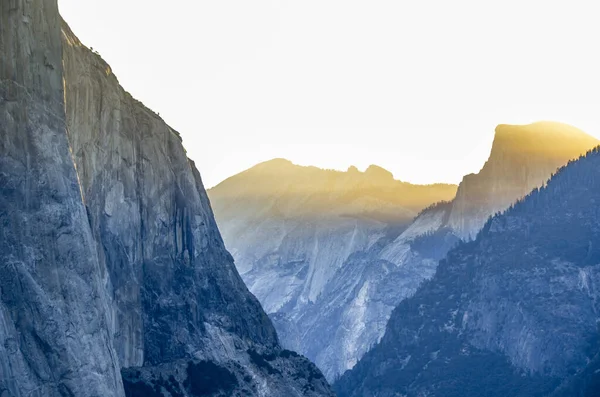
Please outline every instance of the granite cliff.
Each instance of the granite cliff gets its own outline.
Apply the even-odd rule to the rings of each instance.
[[[0,221],[3,227],[0,242],[0,395],[17,397],[91,396],[124,396],[117,356],[113,347],[110,329],[110,295],[106,289],[108,274],[99,261],[68,144],[64,102],[61,43],[61,21],[55,2],[43,0],[23,1],[1,0],[0,5]]]
[[[414,185],[395,180],[390,172],[372,165],[363,173],[352,167],[346,172],[298,166],[286,160],[276,159],[256,166],[225,181],[209,191],[218,222],[228,248],[235,258],[237,267],[246,283],[272,318],[284,346],[302,353],[315,361],[329,379],[351,367],[382,334],[389,313],[398,302],[393,285],[418,284],[423,276],[416,276],[414,268],[396,269],[395,265],[385,262],[370,266],[370,261],[390,238],[406,227],[419,211],[437,201],[453,198],[457,188],[452,185]],[[409,293],[410,289],[398,291],[398,297]],[[417,270],[430,276],[427,270]],[[379,283],[384,283],[388,286],[379,288]]]
[[[557,168],[596,145],[598,141],[574,127],[558,123],[542,122],[524,126],[498,125],[489,159],[479,173],[466,176],[453,196],[454,189],[447,185],[416,186],[394,181],[390,173],[373,166],[363,174],[352,168],[346,173],[320,170],[314,167],[298,167],[283,159],[267,162],[231,178],[209,191],[224,238],[236,261],[236,265],[250,289],[259,299],[273,320],[284,346],[301,352],[314,361],[330,380],[351,368],[383,335],[391,312],[402,300],[414,294],[420,284],[434,275],[438,262],[459,240],[473,238],[490,216],[503,210],[548,179]]]
[[[600,142],[577,128],[564,124],[552,122],[538,122],[527,125],[499,125],[496,129],[495,137],[489,159],[479,173],[465,176],[459,187],[456,198],[453,203],[448,224],[461,239],[473,239],[490,216],[506,209],[517,200],[528,194],[533,188],[541,186],[556,169],[589,150]]]
[[[186,155],[179,135],[155,114],[125,92],[107,64],[78,40],[59,16],[55,0],[0,0],[0,80],[0,127],[3,139],[0,148],[0,215],[4,225],[1,251],[3,268],[0,278],[0,358],[0,395],[17,396],[147,396],[252,395],[329,396],[333,394],[320,371],[306,359],[280,347],[275,329],[254,296],[247,290],[223,244],[198,171]]]
[[[475,240],[460,244],[440,262],[436,275],[422,286],[413,297],[403,301],[393,312],[382,340],[352,369],[335,384],[339,396],[524,396],[596,396],[598,391],[598,355],[600,351],[599,305],[600,253],[597,242],[600,237],[598,195],[600,191],[600,150],[595,149],[582,158],[561,169],[543,188],[535,190],[504,213],[488,220]]]

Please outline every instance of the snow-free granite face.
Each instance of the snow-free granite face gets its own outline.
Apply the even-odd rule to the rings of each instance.
[[[445,229],[430,235],[412,235],[406,231],[400,234],[389,228],[384,235],[368,248],[351,254],[326,285],[324,291],[315,302],[295,312],[282,311],[271,316],[285,346],[301,351],[317,363],[330,380],[354,365],[383,334],[391,312],[401,300],[413,295],[421,282],[433,276],[440,253],[443,254],[459,240]],[[397,251],[391,256],[387,249],[394,240]]]
[[[393,180],[392,175],[376,166],[362,173],[352,167],[347,173],[320,170],[314,167],[299,167],[281,159],[261,164],[224,182],[209,192],[226,243],[236,259],[236,265],[250,289],[259,299],[273,320],[284,346],[301,352],[317,363],[330,381],[352,367],[383,335],[387,321],[394,307],[404,299],[412,295],[423,281],[433,276],[438,262],[459,239],[476,235],[489,216],[504,209],[549,178],[557,168],[599,142],[575,128],[563,124],[544,122],[525,126],[499,125],[489,159],[479,174],[464,177],[455,200],[443,186],[416,188]],[[427,205],[436,194],[439,200],[452,200],[433,205],[408,223],[407,218]],[[424,192],[430,192],[426,200],[415,200]],[[405,201],[412,196],[410,205]]]
[[[506,212],[488,221],[475,241],[460,244],[441,262],[433,279],[424,284],[413,297],[403,301],[393,313],[382,341],[335,384],[339,396],[384,397],[399,396],[515,396],[522,397],[545,396],[597,396],[599,384],[600,322],[600,252],[599,241],[600,149],[595,149],[584,158],[572,162],[556,174],[543,189],[537,189]]]
[[[363,173],[353,167],[344,172],[297,166],[286,160],[276,159],[259,165],[227,180],[208,192],[226,243],[244,280],[274,321],[283,345],[287,348],[296,349],[316,361],[329,379],[351,367],[366,350],[381,335],[389,313],[398,302],[395,295],[383,298],[379,284],[388,283],[390,289],[394,279],[403,285],[413,281],[415,288],[419,281],[412,280],[414,269],[399,269],[392,263],[371,265],[371,260],[377,261],[383,242],[395,238],[420,210],[437,201],[453,199],[457,186],[449,185],[418,186],[394,180],[392,174],[378,166],[371,166]],[[382,271],[382,266],[390,271]]]
[[[367,250],[382,236],[390,225],[404,226],[423,208],[437,201],[454,198],[457,186],[449,185],[418,186],[394,180],[392,174],[378,166],[371,166],[363,173],[352,167],[346,172],[298,166],[286,160],[276,159],[256,166],[223,182],[209,192],[226,244],[236,260],[236,265],[250,289],[260,300],[268,314],[315,302],[335,273],[352,253]]]
[[[104,287],[108,279],[106,269],[99,263],[69,148],[66,131],[61,50],[60,21],[56,1],[42,0],[20,1],[0,0],[0,222],[1,226],[0,249],[0,395],[4,397],[124,396],[116,353],[112,346],[109,313],[110,299]]]
[[[489,159],[479,173],[465,176],[459,187],[450,216],[449,225],[461,239],[473,239],[490,216],[503,211],[518,199],[522,198],[534,188],[542,185],[555,170],[598,144],[598,140],[569,125],[551,122],[539,122],[528,125],[499,125],[496,129],[495,137]]]
[[[223,244],[198,172],[187,158],[179,136],[156,115],[124,91],[106,63],[79,42],[59,16],[55,0],[1,0],[0,118],[3,138],[0,148],[0,216],[5,226],[0,252],[4,269],[0,274],[0,395],[17,396],[251,396],[332,396],[331,389],[318,369],[304,357],[280,347],[273,326],[256,299],[247,290]]]

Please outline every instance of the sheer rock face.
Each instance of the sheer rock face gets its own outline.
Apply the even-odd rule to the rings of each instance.
[[[573,127],[564,124],[548,122],[541,122],[523,126],[507,125],[498,125],[489,159],[479,173],[465,176],[459,187],[449,220],[450,227],[463,239],[473,239],[490,216],[498,212],[502,212],[518,199],[522,198],[534,188],[542,185],[556,169],[565,164],[571,159],[576,158],[599,143],[596,139]]]
[[[426,270],[415,272],[421,257],[417,254],[393,262],[379,256],[385,244],[389,244],[421,209],[437,201],[454,198],[456,186],[448,185],[417,186],[395,180],[390,172],[372,165],[363,173],[352,167],[344,172],[297,166],[286,160],[276,159],[259,165],[231,178],[209,191],[221,231],[245,282],[260,301],[273,320],[284,347],[302,352],[316,362],[330,380],[350,367],[382,336],[389,313],[405,294],[414,290],[423,277],[432,275]],[[413,288],[394,293],[394,285],[413,283]]]
[[[259,299],[273,320],[284,346],[300,351],[316,362],[330,380],[354,366],[364,353],[383,336],[385,325],[394,307],[415,292],[421,283],[434,275],[437,263],[458,240],[474,238],[489,216],[504,209],[547,180],[557,168],[594,146],[599,141],[572,127],[559,123],[542,122],[526,126],[499,125],[489,159],[479,174],[466,176],[455,194],[432,187],[426,200],[418,201],[427,187],[416,194],[381,167],[371,166],[363,173],[352,167],[345,173],[296,166],[288,161],[279,159],[264,163],[229,179],[209,192],[226,243],[236,259],[236,265],[250,289]],[[427,209],[414,218],[418,211],[435,201],[453,199]]]
[[[329,386],[317,369],[305,359],[296,355],[282,355],[274,328],[258,302],[247,290],[224,246],[199,174],[186,155],[179,136],[155,114],[124,91],[106,63],[83,46],[65,24],[63,28],[66,99],[69,135],[86,205],[97,243],[98,255],[109,271],[112,290],[114,313],[113,321],[114,343],[123,368],[138,368],[136,372],[127,372],[126,390],[140,383],[160,388],[150,374],[166,380],[175,377],[173,387],[179,392],[191,394],[189,369],[199,362],[210,362],[228,372],[237,387],[226,392],[259,395],[330,395]],[[261,355],[278,358],[264,361]]]
[[[331,390],[319,370],[305,358],[281,349],[273,326],[256,299],[248,292],[223,244],[197,169],[187,158],[178,134],[121,88],[106,62],[82,45],[59,17],[56,0],[0,0],[0,131],[0,217],[4,226],[0,247],[0,396],[143,396],[249,395],[332,396]]]
[[[124,396],[117,358],[112,346],[108,315],[110,302],[105,289],[108,277],[106,270],[98,260],[68,143],[66,131],[61,52],[60,19],[55,1],[43,0],[22,1],[0,0],[0,222],[3,228],[0,243],[0,395],[15,397],[102,396]]]
[[[284,336],[282,343],[290,348],[301,351],[316,362],[328,378],[333,380],[338,375],[353,367],[360,358],[383,336],[387,322],[392,311],[401,301],[415,293],[418,286],[425,280],[433,276],[439,258],[431,245],[445,253],[458,239],[444,230],[436,235],[412,237],[403,233],[396,239],[403,244],[395,246],[403,250],[390,258],[386,249],[397,234],[392,231],[380,238],[368,249],[353,253],[336,272],[318,299],[301,312],[282,312],[272,315],[274,323],[280,334]]]
[[[600,250],[596,242],[600,239],[598,196],[600,192],[600,151],[596,149],[583,158],[571,163],[556,174],[544,189],[537,189],[506,212],[488,221],[475,241],[459,245],[440,263],[436,275],[421,287],[414,296],[404,301],[393,311],[383,340],[335,385],[340,396],[493,396],[596,396],[600,377],[597,370],[600,350],[599,306],[600,288]]]
[[[257,301],[249,294],[221,240],[200,176],[186,156],[179,135],[154,114],[123,91],[107,64],[81,44],[65,25],[63,31],[66,98],[69,135],[85,201],[96,236],[99,256],[109,270],[116,310],[114,320],[115,343],[122,366],[129,367],[180,359],[204,349],[208,353],[222,342],[222,335],[212,334],[205,324],[225,330],[237,336],[241,345],[257,343],[269,348],[277,346],[276,333]],[[223,352],[236,346],[221,346]]]

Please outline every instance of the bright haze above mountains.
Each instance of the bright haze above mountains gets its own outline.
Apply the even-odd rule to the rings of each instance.
[[[62,12],[85,44],[99,51],[131,93],[160,114],[181,133],[189,156],[196,162],[208,187],[263,161],[283,156],[297,164],[344,170],[355,164],[361,171],[375,163],[391,171],[396,179],[416,183],[459,183],[463,175],[479,171],[487,157],[497,123],[525,124],[540,120],[559,120],[600,138],[600,60],[595,51],[600,31],[593,1],[556,2],[511,0],[493,3],[472,0],[420,2],[336,0],[277,0],[174,1],[58,0]]]

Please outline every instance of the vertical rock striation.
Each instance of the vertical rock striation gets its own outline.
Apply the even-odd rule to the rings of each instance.
[[[473,239],[491,215],[503,210],[546,181],[557,168],[596,145],[598,141],[574,127],[557,123],[542,122],[524,126],[498,125],[489,159],[479,173],[465,176],[454,198],[454,188],[448,185],[416,186],[394,181],[391,173],[372,165],[364,174],[353,168],[346,173],[297,166],[280,159],[261,164],[227,180],[209,192],[226,243],[233,253],[241,275],[273,319],[284,346],[301,352],[316,362],[330,380],[352,367],[383,335],[387,321],[394,307],[415,292],[421,283],[434,275],[439,260],[461,239]],[[429,204],[442,200],[453,200],[439,203],[417,213]]]
[[[122,366],[128,367],[179,359],[194,351],[223,343],[222,335],[212,333],[206,324],[231,332],[247,343],[257,343],[269,348],[277,346],[277,336],[257,300],[249,294],[221,240],[200,176],[186,156],[180,137],[155,114],[135,100],[123,90],[107,64],[81,44],[67,26],[63,24],[65,79],[68,129],[85,202],[96,237],[99,256],[108,269],[114,294],[116,346]]]
[[[65,71],[65,91],[68,130],[84,199],[94,234],[98,256],[109,272],[112,301],[114,344],[124,371],[125,389],[129,396],[148,386],[166,395],[194,395],[194,389],[207,390],[214,395],[330,395],[330,389],[320,372],[306,359],[281,349],[274,328],[255,297],[248,291],[223,243],[198,171],[187,157],[179,135],[154,113],[123,90],[110,68],[99,56],[83,46],[67,25],[63,24],[63,60]],[[228,380],[220,385],[211,377],[202,379],[202,369],[215,372],[214,377]]]
[[[508,208],[512,203],[528,194],[531,190],[544,184],[551,174],[568,161],[579,156],[599,143],[598,140],[569,125],[551,122],[540,122],[527,125],[499,125],[496,129],[495,137],[489,158],[479,173],[465,176],[459,187],[450,216],[449,225],[461,239],[474,239],[489,217]]]
[[[419,263],[415,255],[406,261],[411,263],[401,267],[377,257],[383,246],[393,240],[420,210],[440,200],[452,199],[456,191],[455,185],[414,185],[396,180],[390,172],[372,165],[363,173],[352,167],[346,172],[299,166],[282,159],[275,159],[258,165],[223,182],[209,192],[223,236],[236,261],[236,265],[249,288],[258,298],[273,320],[284,347],[301,352],[316,362],[330,380],[352,366],[382,334],[389,314],[402,297],[409,293],[410,288],[394,294],[395,286],[414,284],[413,292],[427,270],[415,268],[412,264]],[[435,261],[428,261],[429,269],[434,269]]]
[[[113,349],[109,329],[109,300],[105,288],[108,278],[106,270],[98,260],[94,242],[83,203],[66,133],[60,24],[56,1],[46,0],[0,0],[0,222],[3,228],[0,243],[0,395],[18,397],[99,396],[124,396],[117,357]]]
[[[598,356],[600,352],[599,304],[600,270],[600,250],[596,242],[600,239],[598,196],[600,189],[600,149],[595,149],[577,161],[571,162],[554,176],[544,188],[537,189],[503,213],[490,219],[474,241],[461,244],[440,262],[436,275],[421,287],[414,296],[402,302],[393,312],[384,337],[357,365],[336,383],[338,395],[343,396],[497,396],[595,396],[600,379],[598,371]]]
[[[331,389],[318,369],[304,357],[281,348],[273,326],[256,299],[247,290],[223,244],[198,171],[186,156],[180,137],[155,114],[124,91],[106,63],[82,44],[58,15],[56,0],[0,0],[0,220],[3,226],[0,247],[0,393],[1,397],[107,396],[332,396]]]

